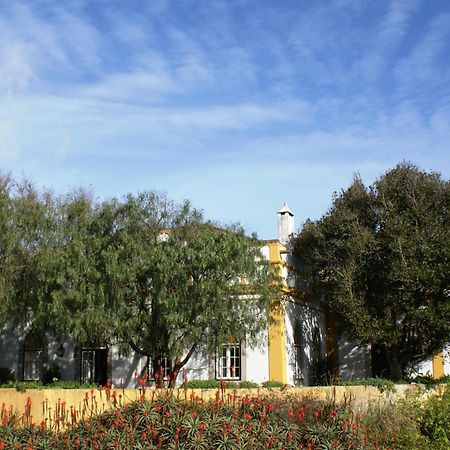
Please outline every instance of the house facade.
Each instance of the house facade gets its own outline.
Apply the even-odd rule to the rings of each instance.
[[[218,347],[215,354],[207,354],[200,350],[190,360],[184,369],[187,379],[219,379],[261,382],[271,380],[294,386],[323,384],[332,373],[339,373],[340,379],[354,379],[372,376],[370,348],[361,348],[344,337],[337,335],[332,315],[323,301],[312,296],[304,279],[300,276],[299,265],[294,254],[289,250],[289,237],[294,231],[294,215],[286,204],[277,212],[278,238],[266,241],[261,251],[265,258],[278,269],[282,279],[283,294],[279,303],[271,306],[269,326],[261,343],[257,348],[250,348],[243,342],[231,342]],[[50,381],[54,378],[84,382],[103,384],[110,380],[118,388],[136,387],[137,375],[153,372],[147,358],[137,354],[122,354],[119,347],[99,342],[76,343],[72,340],[56,341],[49,333],[37,334],[28,329],[10,326],[0,331],[0,380],[12,375],[18,380],[39,380]],[[450,373],[449,352],[437,355],[418,370],[438,377]],[[165,359],[165,373],[171,373],[171,360]]]

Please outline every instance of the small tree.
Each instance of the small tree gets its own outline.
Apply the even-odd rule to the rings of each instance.
[[[357,176],[349,188],[333,198],[333,205],[326,215],[315,222],[308,221],[294,240],[295,251],[303,262],[315,294],[324,297],[340,321],[343,330],[362,345],[372,344],[384,351],[391,377],[398,379],[405,375],[410,367],[430,356],[448,341],[450,333],[450,295],[449,276],[450,244],[450,185],[435,173],[426,173],[409,164],[403,163],[388,172],[367,189]]]

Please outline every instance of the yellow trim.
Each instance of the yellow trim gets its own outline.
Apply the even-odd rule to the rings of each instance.
[[[273,299],[270,308],[269,315],[268,340],[269,366],[269,379],[272,381],[278,381],[283,383],[287,383],[286,360],[286,331],[285,322],[284,299],[281,297]],[[277,241],[268,241],[269,253],[269,262],[277,266],[281,276],[282,264],[282,260],[280,255],[280,251],[286,249]]]
[[[435,379],[439,379],[443,377],[444,375],[444,362],[443,351],[436,353],[433,357],[432,363],[433,377]]]

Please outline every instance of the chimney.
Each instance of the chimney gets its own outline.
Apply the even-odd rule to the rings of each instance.
[[[285,246],[289,241],[290,237],[294,232],[294,215],[292,211],[288,207],[286,202],[284,202],[284,206],[281,209],[277,214],[278,218],[278,238],[281,243]]]

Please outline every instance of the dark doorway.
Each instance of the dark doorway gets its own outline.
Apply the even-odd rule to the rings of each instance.
[[[108,380],[108,349],[105,345],[104,347],[98,347],[82,348],[81,353],[81,383],[92,383],[100,385],[106,385]]]

